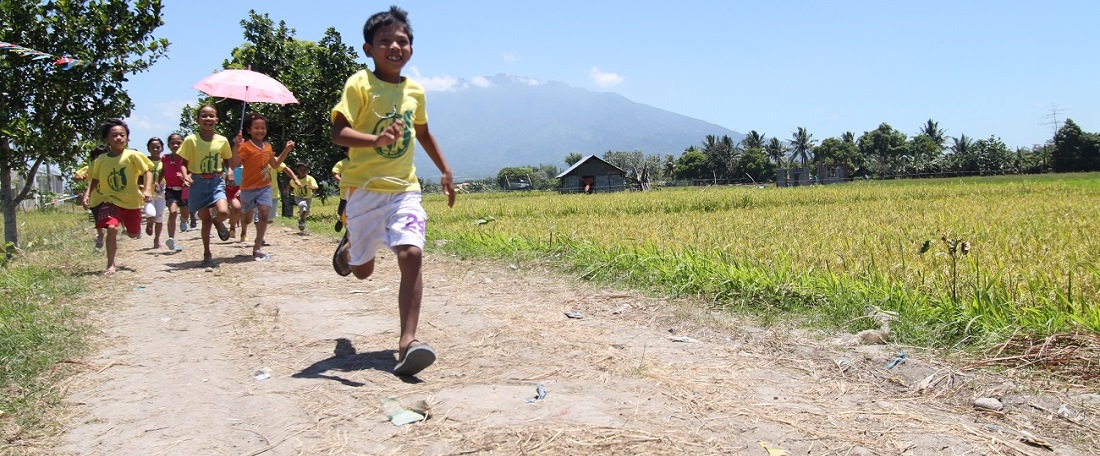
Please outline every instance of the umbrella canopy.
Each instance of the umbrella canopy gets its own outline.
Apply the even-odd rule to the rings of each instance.
[[[249,70],[223,70],[201,80],[192,87],[214,97],[230,98],[250,103],[258,102],[284,105],[299,102],[292,93],[280,83],[267,75]]]

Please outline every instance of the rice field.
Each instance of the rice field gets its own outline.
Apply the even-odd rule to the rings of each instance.
[[[897,312],[892,331],[897,340],[934,347],[964,343],[986,345],[1018,332],[1041,335],[1081,329],[1100,333],[1100,269],[1100,173],[1075,175],[860,182],[839,185],[794,188],[700,187],[589,195],[525,192],[460,195],[455,207],[448,209],[441,195],[428,195],[424,202],[430,216],[428,243],[460,256],[551,262],[589,280],[626,285],[655,294],[701,298],[715,307],[757,316],[766,321],[785,321],[854,331],[878,326],[868,315],[881,311]]]

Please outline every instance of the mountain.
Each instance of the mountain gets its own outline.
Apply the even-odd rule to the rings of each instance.
[[[641,151],[647,155],[681,154],[687,147],[701,144],[707,135],[728,135],[737,142],[745,135],[720,126],[632,101],[618,94],[596,92],[556,82],[537,83],[529,79],[506,75],[498,75],[475,84],[465,83],[462,89],[450,91],[432,91],[427,94],[429,125],[458,180],[496,176],[502,167],[547,164],[565,168],[564,158],[571,152],[599,156],[608,151]],[[438,177],[438,170],[419,146],[416,161],[419,176],[426,178]]]

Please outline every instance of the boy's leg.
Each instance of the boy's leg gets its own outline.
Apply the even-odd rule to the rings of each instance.
[[[175,236],[177,218],[179,214],[179,209],[178,204],[174,199],[170,204],[168,208],[169,214],[168,219],[167,230],[168,238],[173,239]]]
[[[398,264],[401,275],[398,298],[400,325],[399,354],[405,354],[410,345],[416,338],[416,333],[420,312],[422,297],[422,251],[419,247],[405,245],[396,247]]]
[[[112,274],[116,272],[115,263],[117,249],[118,225],[105,228],[105,239],[107,259],[107,267],[103,274]]]
[[[200,237],[202,241],[204,250],[204,262],[212,260],[212,254],[210,248],[210,237],[212,225],[212,219],[210,211],[204,208],[198,211],[198,217],[201,222]]]

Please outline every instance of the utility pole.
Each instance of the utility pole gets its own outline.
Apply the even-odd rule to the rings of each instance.
[[[1058,118],[1064,111],[1055,104],[1051,104],[1049,113],[1043,116],[1044,123],[1043,121],[1040,125],[1049,125],[1052,129],[1052,144],[1054,141],[1060,126]]]

